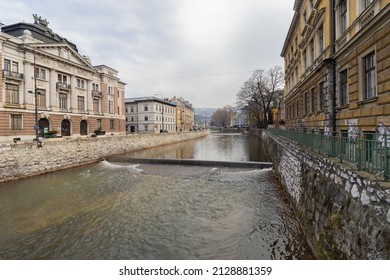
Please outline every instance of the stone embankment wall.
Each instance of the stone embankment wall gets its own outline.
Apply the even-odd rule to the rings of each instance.
[[[266,131],[262,131],[261,136],[281,182],[291,196],[293,205],[298,214],[308,236],[321,259],[390,259],[390,192],[389,183],[379,182],[366,173],[352,170],[336,161],[311,152]]]
[[[0,145],[0,182],[8,181],[41,174],[73,167],[95,162],[107,157],[133,151],[155,147],[203,137],[211,133],[207,130],[202,131],[173,134],[140,134],[116,136],[99,136],[95,138],[82,138],[52,139],[44,142],[42,147],[38,149],[35,142]]]

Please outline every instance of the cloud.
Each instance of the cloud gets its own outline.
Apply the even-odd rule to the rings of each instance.
[[[127,83],[126,92],[129,97],[150,95],[160,91],[166,96],[182,96],[197,107],[222,107],[227,104],[234,105],[236,95],[244,81],[250,77],[251,73],[244,73],[213,75],[208,74],[252,71],[258,68],[268,68],[275,65],[283,66],[279,56],[293,13],[291,0],[287,6],[285,1],[233,0],[133,0],[126,1],[80,0],[58,1],[44,0],[40,1],[14,0],[0,3],[0,18],[6,25],[23,21],[32,22],[31,14],[36,13],[49,21],[49,26],[55,32],[75,43],[78,47],[81,54],[89,56],[94,64],[105,64],[118,70],[121,80]]]

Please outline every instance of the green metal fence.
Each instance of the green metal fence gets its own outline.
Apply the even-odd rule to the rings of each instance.
[[[307,148],[318,152],[328,156],[340,159],[340,161],[350,163],[353,169],[366,171],[375,175],[377,179],[390,180],[390,135],[382,135],[376,134],[375,140],[348,137],[348,135],[338,136],[329,136],[292,131],[269,128],[267,130],[274,134],[288,139],[302,145]]]

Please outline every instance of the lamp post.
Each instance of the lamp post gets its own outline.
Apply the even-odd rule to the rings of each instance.
[[[33,51],[34,63],[34,71],[33,69],[34,75],[34,92],[30,91],[29,92],[34,94],[35,110],[35,123],[34,127],[35,133],[35,137],[34,141],[36,141],[37,145],[38,148],[42,146],[41,142],[39,140],[39,134],[38,115],[38,107],[37,100],[38,102],[37,94],[38,96],[37,83],[37,79],[36,62],[36,58],[35,51]]]

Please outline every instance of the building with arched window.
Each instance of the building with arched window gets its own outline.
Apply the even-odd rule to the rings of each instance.
[[[34,15],[34,23],[19,23],[2,27],[0,35],[0,59],[3,68],[0,74],[0,141],[11,141],[15,138],[23,140],[32,140],[35,136],[36,127],[41,137],[90,135],[98,128],[114,134],[125,132],[124,102],[125,96],[125,85],[118,77],[118,71],[105,65],[93,66],[89,58],[79,54],[77,46],[54,32],[48,26],[48,22],[40,17]]]

